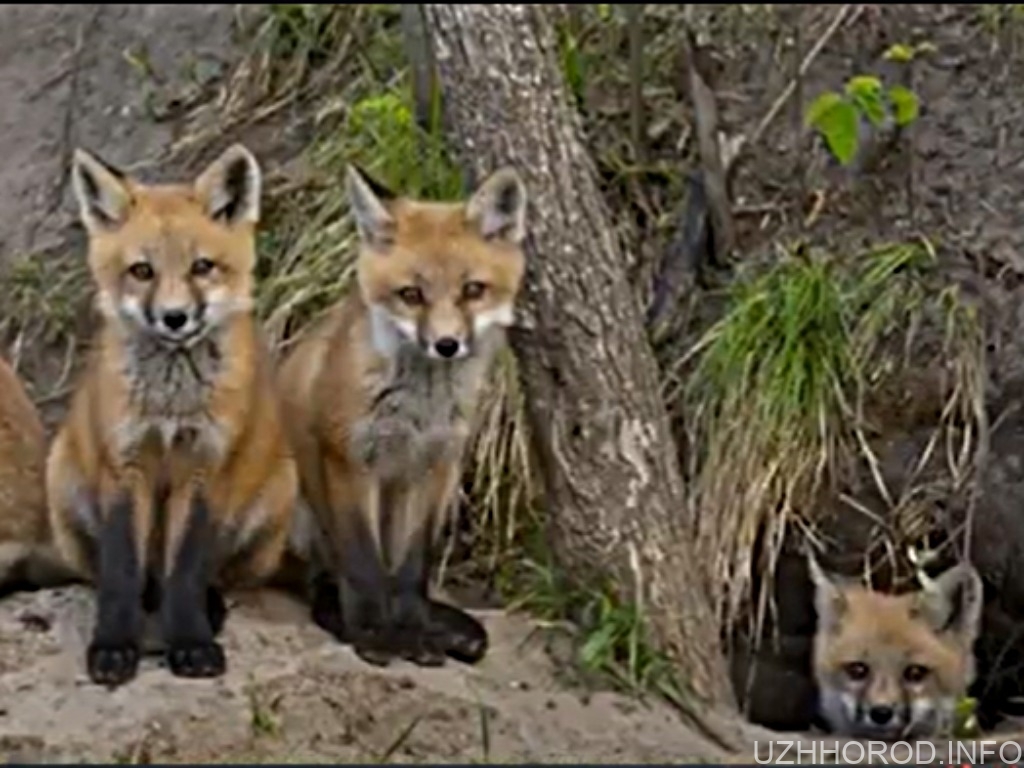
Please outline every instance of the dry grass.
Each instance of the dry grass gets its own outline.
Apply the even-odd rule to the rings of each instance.
[[[784,540],[795,525],[814,537],[824,499],[833,498],[857,472],[867,471],[889,508],[885,516],[897,525],[881,525],[886,550],[899,553],[928,533],[920,503],[924,487],[911,485],[898,494],[886,486],[875,451],[878,438],[900,432],[891,411],[898,406],[880,395],[895,393],[919,367],[939,362],[945,371],[938,423],[920,464],[926,464],[938,445],[949,448],[946,465],[954,486],[963,487],[973,464],[982,415],[980,335],[972,312],[950,291],[935,290],[934,255],[927,243],[892,246],[844,258],[798,251],[784,254],[777,264],[740,278],[733,286],[726,315],[711,327],[678,366],[667,387],[667,396],[692,427],[688,442],[695,447],[691,469],[692,492],[700,513],[697,533],[700,551],[708,552],[707,578],[726,628],[750,612],[755,575],[769,582]],[[937,329],[946,341],[938,350],[919,345],[927,329]],[[761,590],[762,600],[753,613],[763,620],[768,590]],[[764,554],[759,562],[753,561],[760,542]]]

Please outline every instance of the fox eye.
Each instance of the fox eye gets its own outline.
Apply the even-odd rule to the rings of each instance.
[[[397,291],[397,295],[401,301],[410,306],[420,306],[424,301],[424,297],[421,289],[415,286],[407,286]]]
[[[903,676],[906,682],[911,683],[920,683],[929,673],[928,667],[918,664],[911,664],[904,669]]]
[[[191,264],[191,273],[193,276],[200,277],[205,276],[211,273],[215,267],[215,264],[210,259],[204,258],[198,258]]]
[[[479,281],[468,281],[463,287],[463,298],[467,300],[472,301],[480,299],[486,291],[487,286],[483,283]]]
[[[869,670],[868,666],[861,662],[852,662],[845,665],[844,670],[848,677],[854,681],[862,681],[868,676]]]
[[[140,261],[130,265],[127,272],[135,279],[142,282],[151,281],[155,275],[153,268],[149,263]]]

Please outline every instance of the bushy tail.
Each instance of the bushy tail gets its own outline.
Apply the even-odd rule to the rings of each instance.
[[[79,577],[70,567],[66,565],[52,546],[46,545],[34,545],[12,542],[2,542],[0,546],[0,598],[19,591],[30,591],[44,588],[61,586],[79,581]]]

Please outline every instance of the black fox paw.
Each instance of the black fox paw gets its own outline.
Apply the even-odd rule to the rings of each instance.
[[[176,676],[190,678],[207,678],[218,677],[226,672],[226,658],[222,647],[217,642],[189,642],[170,645],[167,651],[167,660],[170,671]]]
[[[408,634],[405,634],[399,648],[399,654],[405,660],[422,667],[436,667],[445,666],[446,656],[443,638],[423,630],[417,631],[409,630]]]
[[[383,630],[371,629],[359,632],[352,641],[353,651],[364,661],[375,666],[387,667],[393,659],[400,654],[399,650],[396,646],[390,633]]]
[[[477,664],[486,654],[489,643],[488,635],[485,628],[480,622],[465,611],[436,601],[431,601],[430,612],[430,622],[434,633],[440,637],[439,642],[449,657],[467,664]]]
[[[87,668],[90,679],[95,683],[111,687],[115,687],[123,684],[134,678],[137,672],[140,656],[140,648],[134,643],[102,643],[94,640],[89,646],[87,652]]]

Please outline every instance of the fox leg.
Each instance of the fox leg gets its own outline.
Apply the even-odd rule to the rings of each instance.
[[[97,683],[114,687],[127,682],[136,675],[141,651],[142,617],[142,594],[144,589],[149,537],[152,523],[153,489],[147,479],[148,474],[135,467],[129,467],[122,475],[126,481],[110,489],[101,489],[100,498],[107,500],[105,508],[79,509],[80,513],[91,514],[100,519],[93,560],[97,591],[97,616],[93,636],[87,650],[87,667],[90,678]],[[94,497],[82,496],[79,504],[95,504]]]
[[[391,488],[385,495],[386,504],[382,506],[391,570],[391,622],[392,644],[398,656],[422,666],[440,666],[444,664],[445,651],[439,637],[430,630],[430,605],[427,595],[428,583],[433,556],[432,522],[429,517],[432,508],[420,497],[422,490],[404,485]]]
[[[422,547],[426,560],[420,593],[429,606],[428,622],[429,632],[433,637],[433,643],[441,648],[445,654],[456,660],[471,664],[480,661],[486,653],[488,644],[488,635],[483,625],[468,613],[454,606],[430,599],[427,591],[429,575],[434,551],[444,523],[451,509],[461,475],[461,462],[454,460],[434,467],[429,476],[425,501],[428,506],[428,527],[424,532]]]
[[[203,482],[199,478],[182,483],[173,483],[167,503],[163,591],[160,609],[169,670],[176,676],[195,678],[218,677],[226,671],[226,661],[223,649],[216,641],[211,621],[209,602],[214,542],[214,530],[208,493]]]
[[[323,477],[329,510],[318,514],[327,528],[332,570],[323,571],[313,579],[313,620],[342,642],[351,643],[357,655],[373,665],[386,665],[394,655],[390,645],[387,573],[381,555],[378,493],[374,483],[363,474],[352,470],[344,463],[325,456]]]

